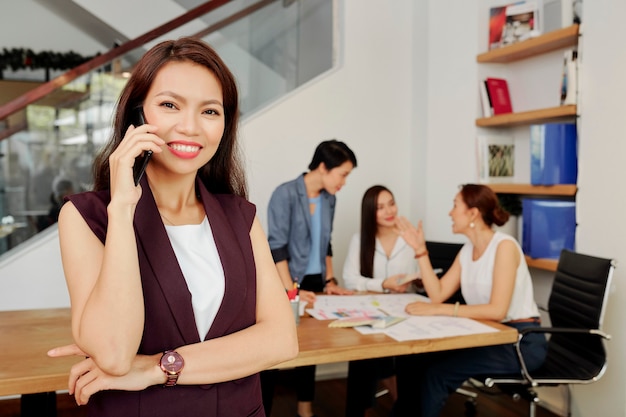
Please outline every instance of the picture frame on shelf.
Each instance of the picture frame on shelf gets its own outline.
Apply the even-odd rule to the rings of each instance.
[[[500,6],[491,7],[489,11],[489,30],[488,49],[490,50],[499,48],[502,46],[503,34],[506,27],[506,21],[507,17],[506,12],[508,7],[524,3],[523,0]]]
[[[529,0],[522,3],[519,3],[508,6],[505,11],[506,17],[505,25],[502,32],[501,46],[509,45],[539,36],[542,32],[542,28],[537,1]]]
[[[493,7],[490,9],[489,24],[489,32],[488,49],[490,50],[498,48],[501,46],[502,34],[506,21],[506,5],[504,6]]]
[[[478,135],[476,142],[478,177],[479,183],[506,183],[514,181],[515,167],[515,144],[513,136],[501,135]]]

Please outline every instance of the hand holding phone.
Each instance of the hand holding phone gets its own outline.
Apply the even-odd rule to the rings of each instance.
[[[136,158],[133,166],[134,182],[135,186],[138,185],[145,171],[147,165],[153,153],[153,150],[147,150],[140,156]],[[139,107],[134,110],[135,114],[134,115],[133,126],[138,127],[146,123],[145,118],[142,107]]]

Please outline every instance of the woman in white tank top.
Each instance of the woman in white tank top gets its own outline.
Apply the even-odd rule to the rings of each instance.
[[[492,226],[505,224],[510,215],[501,208],[494,192],[488,186],[466,183],[455,197],[453,209],[448,213],[452,220],[452,229],[455,234],[465,235],[469,241],[462,247],[453,264],[441,279],[436,276],[429,259],[421,221],[416,228],[405,218],[399,218],[397,224],[399,234],[413,247],[421,271],[424,287],[431,303],[415,302],[408,305],[405,310],[412,315],[441,315],[498,321],[518,329],[540,325],[538,308],[534,300],[531,277],[521,248],[514,238],[493,230]],[[450,393],[455,391],[469,377],[482,374],[514,374],[520,372],[520,365],[513,345],[502,345],[422,355],[413,355],[401,358],[402,364],[398,363],[398,400],[394,409],[394,417],[405,415],[431,417],[438,416]],[[544,335],[534,334],[523,338],[522,351],[531,371],[538,368],[545,358],[546,342]],[[444,302],[460,288],[466,304]],[[418,389],[421,393],[421,401],[411,401]]]

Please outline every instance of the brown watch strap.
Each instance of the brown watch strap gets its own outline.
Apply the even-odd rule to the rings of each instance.
[[[165,387],[171,387],[176,385],[179,375],[178,373],[170,373],[166,372],[166,375],[167,379],[165,383],[164,384]]]

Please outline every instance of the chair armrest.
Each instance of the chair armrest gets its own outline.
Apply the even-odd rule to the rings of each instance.
[[[532,333],[555,334],[585,334],[597,336],[608,341],[612,336],[598,329],[575,328],[553,327],[533,327],[520,330],[518,340],[515,344],[515,347],[520,364],[523,377],[533,386],[537,386],[527,367],[521,352],[521,342],[524,336]]]
[[[607,340],[611,340],[611,335],[604,332],[599,329],[590,329],[574,328],[552,327],[533,327],[529,328],[526,328],[519,331],[520,337],[517,343],[518,344],[525,335],[531,333],[559,333],[564,334],[568,333],[577,334],[594,334],[602,337]]]

